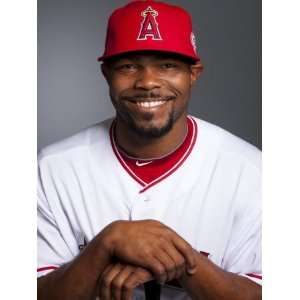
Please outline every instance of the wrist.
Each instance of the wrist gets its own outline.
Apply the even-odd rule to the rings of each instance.
[[[97,243],[101,249],[102,249],[112,257],[114,254],[115,245],[117,240],[120,233],[120,224],[124,221],[114,221],[105,227],[97,237],[98,242]]]

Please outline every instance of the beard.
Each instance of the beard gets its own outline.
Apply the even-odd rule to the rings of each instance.
[[[117,116],[124,121],[127,125],[129,130],[131,130],[134,134],[143,139],[147,139],[148,140],[162,137],[168,133],[173,127],[175,120],[174,116],[172,112],[170,112],[168,116],[168,117],[163,125],[159,127],[154,125],[155,124],[151,125],[151,121],[153,117],[152,113],[146,114],[144,116],[144,120],[149,122],[149,126],[146,127],[138,124],[134,119],[129,113],[122,113],[124,114],[117,113]]]

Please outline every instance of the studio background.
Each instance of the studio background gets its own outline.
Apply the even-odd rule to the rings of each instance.
[[[76,0],[38,0],[38,150],[49,144],[69,136],[89,126],[114,115],[114,110],[110,102],[107,85],[100,71],[100,65],[96,58],[103,53],[106,29],[108,17],[115,8],[127,4],[126,0],[103,1],[97,0],[82,1]],[[190,1],[176,0],[166,2],[182,6],[190,12],[193,18],[194,32],[197,39],[198,51],[205,69],[193,92],[189,112],[193,115],[220,126],[251,143],[261,148],[261,0],[255,0],[199,0]]]

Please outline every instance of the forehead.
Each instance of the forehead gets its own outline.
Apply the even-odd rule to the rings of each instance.
[[[125,53],[124,54],[113,57],[107,60],[106,63],[117,63],[121,61],[128,60],[140,62],[154,61],[167,60],[174,60],[178,62],[188,64],[192,64],[192,61],[184,56],[172,53],[159,51],[139,51],[135,52]]]

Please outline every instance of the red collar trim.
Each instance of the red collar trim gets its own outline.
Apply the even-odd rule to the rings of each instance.
[[[143,186],[145,186],[148,184],[142,180],[133,172],[125,161],[122,157],[120,153],[116,144],[115,137],[115,133],[114,135],[115,129],[115,120],[114,120],[111,125],[110,132],[110,138],[112,147],[115,154],[119,161],[123,167],[129,174],[130,176]]]
[[[144,181],[138,176],[136,175],[123,158],[117,146],[115,138],[115,121],[113,121],[110,130],[110,138],[112,147],[115,154],[121,164],[128,174],[143,187],[140,193],[142,193],[151,187],[155,185],[163,180],[175,172],[185,161],[190,154],[195,144],[197,138],[198,130],[196,121],[191,117],[187,117],[191,121],[192,127],[192,136],[191,141],[188,147],[181,157],[170,169],[154,180],[148,183]]]

